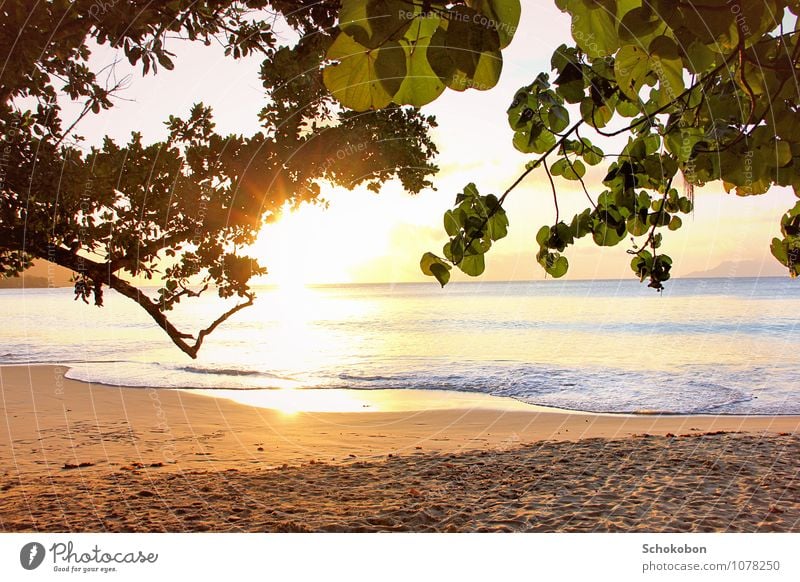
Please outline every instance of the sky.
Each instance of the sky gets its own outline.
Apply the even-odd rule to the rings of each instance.
[[[489,91],[446,92],[423,111],[436,116],[439,125],[432,136],[439,149],[440,173],[434,178],[435,188],[411,197],[397,182],[386,183],[379,195],[360,189],[352,191],[322,187],[328,208],[307,206],[264,228],[252,250],[269,272],[263,283],[297,284],[432,281],[419,272],[419,257],[428,250],[439,254],[446,239],[441,218],[465,185],[474,181],[481,193],[501,193],[518,177],[531,157],[517,152],[511,144],[512,132],[507,123],[506,110],[517,89],[530,83],[539,72],[548,70],[551,53],[570,38],[569,18],[556,9],[552,1],[524,1],[521,24],[511,45],[503,53],[503,72],[499,84]],[[143,78],[125,62],[117,68],[118,75],[131,74],[128,85],[113,109],[84,121],[78,130],[92,144],[106,134],[124,143],[132,131],[141,131],[146,141],[162,139],[166,133],[163,122],[170,115],[186,116],[192,104],[201,101],[213,108],[218,131],[251,134],[258,130],[257,114],[266,101],[258,75],[260,59],[252,58],[236,61],[224,57],[221,47],[176,41],[169,49],[177,54],[175,70]],[[721,276],[785,275],[785,270],[769,253],[770,240],[779,233],[779,216],[797,201],[787,189],[776,188],[766,195],[746,198],[724,193],[720,183],[696,191],[696,211],[684,221],[683,229],[665,236],[664,250],[674,258],[674,276],[698,275],[708,271]],[[556,218],[547,176],[535,172],[509,197],[506,207],[510,222],[509,236],[496,244],[487,256],[486,280],[543,280],[544,274],[535,259],[537,230]],[[571,279],[611,279],[632,277],[625,244],[603,249],[583,240],[567,251]],[[564,181],[558,185],[561,216],[568,218],[585,207],[585,196]],[[589,175],[587,185],[594,196],[601,192],[602,164]],[[93,57],[96,63],[110,62],[115,53],[100,48]],[[318,245],[314,241],[337,240],[337,245]],[[456,272],[454,280],[470,279]]]

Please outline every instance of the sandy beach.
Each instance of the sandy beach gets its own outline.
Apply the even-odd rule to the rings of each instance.
[[[64,366],[0,367],[3,413],[0,428],[0,531],[796,531],[800,530],[800,483],[797,460],[800,456],[800,416],[767,416],[596,415],[541,408],[499,398],[429,392],[372,395],[362,411],[336,412],[268,409],[183,391],[99,386],[66,379]]]

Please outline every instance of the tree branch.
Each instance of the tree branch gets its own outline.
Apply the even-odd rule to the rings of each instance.
[[[179,232],[171,235],[167,235],[147,245],[141,244],[137,246],[135,255],[129,254],[117,258],[110,261],[109,268],[111,272],[116,272],[122,269],[128,269],[132,274],[136,274],[135,267],[144,260],[171,246],[175,243],[181,242],[186,240],[186,234]]]
[[[195,359],[204,339],[220,325],[237,312],[253,304],[255,298],[254,293],[245,293],[246,301],[238,304],[221,315],[209,326],[199,332],[193,344],[185,340],[195,339],[193,335],[179,331],[159,308],[159,304],[136,287],[113,274],[110,263],[100,263],[78,255],[60,246],[49,245],[45,248],[39,247],[28,247],[25,251],[57,264],[92,279],[97,284],[104,283],[116,291],[139,304],[167,334],[176,346],[192,358]]]

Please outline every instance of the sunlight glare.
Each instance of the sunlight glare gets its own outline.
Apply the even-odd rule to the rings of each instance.
[[[356,396],[353,391],[338,389],[316,390],[293,389],[289,388],[276,390],[192,390],[192,392],[212,397],[229,399],[241,404],[255,407],[275,410],[287,416],[292,416],[302,412],[360,412],[366,410],[376,410],[374,403]]]
[[[335,196],[329,196],[329,207],[305,203],[293,210],[286,208],[276,222],[264,226],[250,250],[269,271],[262,283],[296,290],[310,284],[338,284],[354,282],[356,271],[364,264],[386,256],[390,243],[392,216],[383,208],[373,208],[378,201],[373,193],[337,192]]]

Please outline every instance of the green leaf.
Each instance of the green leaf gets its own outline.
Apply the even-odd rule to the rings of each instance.
[[[562,249],[568,245],[570,245],[574,243],[573,229],[568,225],[563,222],[558,222],[555,226],[556,234],[561,244]]]
[[[655,38],[650,45],[650,60],[651,66],[659,81],[659,91],[661,96],[658,105],[663,106],[668,104],[678,98],[683,92],[685,88],[683,77],[683,62],[680,57],[678,47],[674,40],[667,36],[663,35]]]
[[[388,41],[397,40],[402,37],[406,29],[415,19],[409,16],[413,13],[417,13],[421,10],[405,4],[400,0],[342,0],[339,15],[339,28],[360,44],[371,49],[378,48]]]
[[[612,118],[614,113],[612,109],[605,105],[596,105],[591,98],[586,98],[581,101],[580,110],[582,119],[596,129],[601,129],[605,127]]]
[[[649,228],[648,224],[646,220],[642,220],[640,216],[637,215],[632,217],[627,220],[626,225],[627,230],[631,235],[636,236],[642,236],[647,232]]]
[[[578,180],[584,176],[586,171],[585,165],[579,160],[570,161],[565,158],[561,158],[554,163],[551,167],[551,173],[555,176],[561,176],[568,180]]]
[[[490,26],[498,32],[500,44],[499,48],[505,48],[510,44],[517,30],[519,24],[521,13],[520,0],[471,0],[468,4],[475,9],[488,20]]]
[[[470,276],[476,277],[482,274],[485,269],[485,262],[483,254],[478,254],[474,255],[466,255],[458,265],[461,271]]]
[[[610,227],[605,223],[601,222],[596,225],[593,231],[593,238],[595,243],[599,246],[615,246],[624,239],[624,234],[620,235],[615,228]]]
[[[638,253],[632,260],[630,264],[631,268],[642,281],[651,274],[653,263],[653,256],[649,251],[643,250]]]
[[[781,263],[785,266],[788,266],[788,258],[787,247],[781,239],[777,238],[773,238],[770,249],[774,257]]]
[[[462,225],[459,222],[453,210],[447,210],[444,214],[444,228],[448,235],[452,237],[456,235],[460,230]]]
[[[563,256],[559,256],[548,271],[551,276],[555,278],[560,278],[564,276],[568,271],[569,265],[567,258]]]
[[[592,166],[596,165],[602,162],[604,158],[604,155],[602,150],[596,146],[592,145],[588,139],[583,138],[581,141],[582,147],[579,151],[579,153],[583,158],[586,163]]]
[[[537,233],[536,240],[540,246],[540,247],[547,248],[547,243],[550,237],[551,228],[548,226],[542,226]]]
[[[616,104],[616,111],[620,116],[628,118],[636,117],[642,113],[642,109],[638,104],[638,100],[629,100],[621,97]]]
[[[567,103],[579,103],[585,97],[585,88],[583,80],[579,80],[560,84],[559,84],[556,90],[558,95],[562,97]]]
[[[644,85],[650,72],[649,57],[646,51],[639,47],[632,45],[626,45],[621,48],[616,55],[614,68],[616,80],[620,90],[633,102],[639,102],[639,92]]]
[[[420,263],[420,268],[424,275],[434,277],[438,280],[442,287],[449,281],[451,266],[433,253],[427,252],[422,256]]]
[[[663,22],[657,13],[656,13],[647,5],[633,8],[623,15],[619,25],[619,38],[626,43],[647,45],[657,31],[663,26]]]
[[[546,152],[556,144],[556,136],[551,132],[540,127],[532,131],[524,130],[515,132],[513,140],[513,144],[515,148],[523,153],[534,153],[541,154]]]
[[[664,140],[664,144],[668,152],[675,156],[680,163],[685,163],[692,158],[695,146],[706,139],[705,133],[702,129],[694,127],[676,127],[674,130],[669,132]]]
[[[500,42],[498,32],[482,19],[481,15],[470,7],[458,5],[449,11],[448,25],[446,31],[440,28],[433,37],[428,50],[428,58],[432,69],[452,90],[463,91],[470,88],[487,90],[495,86],[499,79],[502,66],[502,56],[500,52]]]
[[[439,17],[429,17],[425,18],[417,18],[409,28],[404,39],[400,40],[406,59],[405,69],[407,72],[393,98],[394,102],[400,105],[411,105],[415,107],[421,107],[437,99],[445,90],[445,83],[434,71],[429,63],[427,51],[433,34],[438,29],[440,21]]]
[[[687,68],[693,73],[700,74],[711,69],[715,65],[717,56],[705,43],[695,40],[690,44],[686,50],[686,55],[684,62]]]
[[[592,232],[592,220],[590,210],[586,209],[581,214],[575,215],[571,223],[571,228],[574,238],[581,238]]]
[[[323,80],[328,90],[344,106],[357,111],[385,108],[392,100],[393,95],[388,92],[382,79],[392,78],[400,80],[405,76],[405,58],[403,50],[399,43],[389,43],[381,49],[369,49],[355,41],[351,36],[341,32],[328,50],[327,59],[337,62],[326,67],[323,72]],[[381,73],[376,69],[376,64],[382,52]]]
[[[464,84],[464,88],[472,88],[482,91],[491,89],[498,83],[501,75],[503,62],[501,53],[497,51],[482,53],[478,62],[475,73],[472,79],[468,79]]]
[[[440,284],[442,288],[449,282],[450,278],[450,269],[438,263],[433,263],[430,267],[431,272]]]
[[[374,62],[374,70],[381,84],[388,95],[392,96],[392,102],[404,82],[410,80],[407,76],[406,47],[399,42],[392,41],[386,43],[379,49],[373,51],[376,55]]]
[[[476,185],[474,183],[470,183],[465,186],[463,192],[463,196],[467,198],[467,199],[479,197],[479,192]]]
[[[572,35],[577,45],[591,58],[603,57],[612,55],[619,46],[619,40],[617,32],[617,21],[615,11],[608,9],[613,6],[613,2],[607,2],[591,0],[566,0],[566,9],[572,14]]]
[[[487,224],[490,234],[492,240],[495,241],[499,240],[507,236],[508,232],[509,221],[506,212],[501,208],[489,219]]]
[[[444,245],[443,250],[444,255],[452,264],[458,264],[463,259],[465,252],[465,243],[462,236],[458,235]]]
[[[569,114],[566,108],[560,105],[553,105],[548,111],[549,130],[555,133],[562,133],[569,125]]]
[[[547,252],[541,252],[537,257],[539,263],[544,269],[546,273],[555,278],[563,277],[568,272],[569,264],[567,258],[559,253]]]
[[[364,46],[371,44],[370,40],[373,36],[370,20],[367,14],[367,2],[360,0],[341,0],[341,5],[339,13],[339,27],[341,31],[347,34],[357,42]]]

